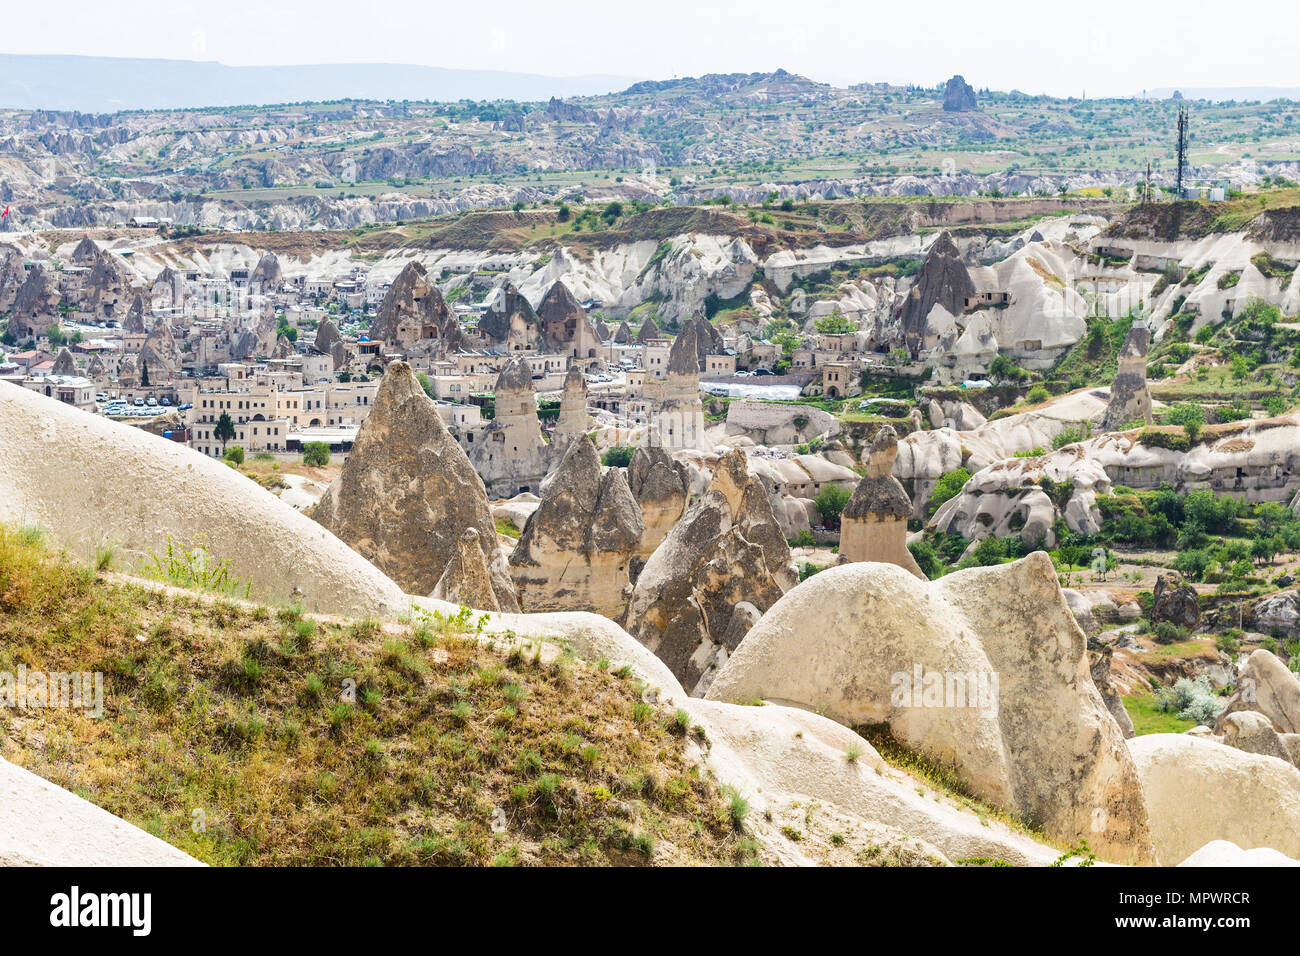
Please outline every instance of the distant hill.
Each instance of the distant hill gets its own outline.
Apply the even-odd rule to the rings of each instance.
[[[1255,101],[1266,102],[1279,99],[1286,99],[1300,101],[1300,88],[1270,87],[1223,87],[1215,88],[1193,87],[1176,88],[1187,100],[1205,100],[1217,102],[1230,101]],[[1175,92],[1175,88],[1162,88],[1148,91],[1148,97],[1158,99],[1167,99]]]
[[[498,71],[461,70],[401,64],[341,64],[233,67],[210,61],[73,56],[0,54],[0,107],[105,112],[121,110],[220,107],[347,99],[455,101],[459,99],[541,101],[551,98],[604,94],[627,87],[636,77],[593,75],[558,77]]]

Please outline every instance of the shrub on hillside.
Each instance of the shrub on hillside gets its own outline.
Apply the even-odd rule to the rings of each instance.
[[[604,465],[610,467],[628,467],[634,454],[634,447],[623,445],[616,445],[606,450],[603,454],[601,460]]]

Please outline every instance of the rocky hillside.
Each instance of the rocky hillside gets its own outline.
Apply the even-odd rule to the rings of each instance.
[[[925,195],[1052,195],[1073,191],[1130,195],[1153,159],[1157,185],[1169,183],[1165,148],[1178,104],[1135,100],[1084,102],[977,89],[960,77],[928,89],[869,83],[845,90],[778,70],[771,73],[716,75],[635,84],[620,93],[542,102],[382,102],[361,100],[107,114],[9,110],[0,112],[0,199],[14,208],[6,228],[89,227],[148,215],[211,228],[268,229],[353,226],[442,215],[473,208],[589,198],[681,204],[727,197],[743,202]],[[1196,136],[1217,161],[1194,172],[1244,185],[1300,178],[1295,162],[1252,158],[1274,152],[1284,157],[1300,117],[1292,106],[1201,104],[1196,113]]]
[[[412,624],[310,617],[295,607],[270,607],[146,582],[111,573],[117,555],[102,551],[93,569],[47,549],[36,530],[0,530],[0,671],[105,672],[104,721],[73,710],[4,710],[0,754],[210,864],[250,865],[743,863],[756,857],[757,846],[738,832],[743,813],[705,774],[690,753],[701,730],[669,708],[642,703],[638,683],[626,673],[581,662],[549,645],[521,641],[486,645],[474,639],[474,616],[424,616]]]

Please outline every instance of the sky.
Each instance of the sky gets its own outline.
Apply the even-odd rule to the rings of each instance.
[[[56,30],[46,4],[6,4],[0,52],[214,60],[233,66],[381,62],[568,76],[593,73],[656,79],[713,72],[757,72],[780,68],[837,84],[867,81],[935,85],[958,72],[976,87],[1068,96],[1130,96],[1155,88],[1258,86],[1300,87],[1294,52],[1300,5],[1266,0],[1237,8],[1196,0],[1151,0],[1139,6],[1013,0],[879,4],[870,0],[653,0],[566,0],[562,3],[521,0],[286,0],[195,2],[188,0],[61,0]]]

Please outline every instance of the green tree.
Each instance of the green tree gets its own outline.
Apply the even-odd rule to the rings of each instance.
[[[151,384],[148,370],[147,359],[142,359],[141,364],[141,374],[140,383],[142,387],[149,387]]]
[[[964,466],[942,475],[928,497],[928,514],[933,515],[943,503],[959,494],[963,486],[970,478],[972,473]]]
[[[603,454],[601,459],[603,464],[610,467],[627,467],[631,461],[635,450],[632,446],[616,445],[606,450]]]
[[[229,462],[238,466],[243,466],[245,459],[245,451],[243,447],[237,445],[231,447],[224,452],[224,459]]]
[[[850,491],[838,485],[826,485],[815,498],[815,504],[819,513],[828,527],[838,527],[842,513],[850,497]]]
[[[932,580],[940,576],[943,569],[943,563],[941,557],[933,544],[928,541],[923,540],[908,545],[909,550],[916,561],[918,566],[925,575]]]
[[[826,335],[839,334],[851,331],[855,328],[852,323],[837,310],[828,315],[816,320],[815,327],[817,332]]]
[[[305,465],[316,467],[324,467],[330,463],[330,449],[326,443],[319,441],[314,441],[306,444],[303,449],[303,461]]]
[[[223,411],[220,416],[213,431],[213,436],[222,443],[223,455],[225,451],[227,443],[236,437],[236,433],[233,421],[228,412]]]

